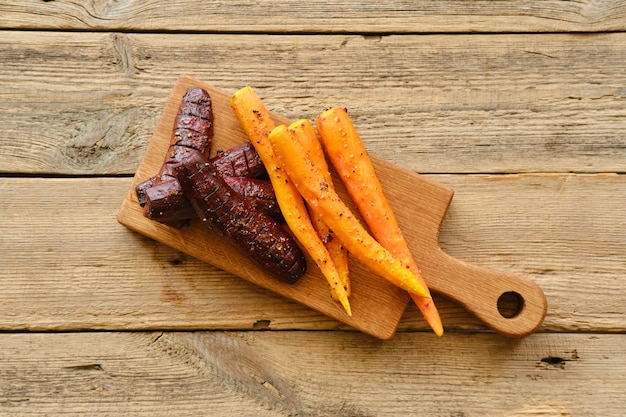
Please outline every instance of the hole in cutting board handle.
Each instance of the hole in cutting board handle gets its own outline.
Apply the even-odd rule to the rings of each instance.
[[[517,292],[513,291],[507,291],[500,295],[497,301],[497,307],[498,311],[503,318],[511,319],[519,315],[523,311],[525,302],[523,297]]]

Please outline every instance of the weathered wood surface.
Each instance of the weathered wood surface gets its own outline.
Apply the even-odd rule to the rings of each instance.
[[[6,0],[0,4],[0,329],[0,416],[169,416],[188,415],[323,416],[622,416],[626,399],[626,218],[623,213],[626,200],[626,1],[395,1],[380,2],[212,1],[55,0],[30,2]],[[311,117],[330,105],[347,105],[371,152],[406,168],[421,172],[456,191],[440,235],[442,249],[459,259],[529,277],[544,288],[549,302],[548,315],[539,333],[518,341],[487,333],[483,325],[448,300],[436,297],[448,332],[441,338],[433,337],[414,306],[407,308],[395,339],[384,343],[132,232],[117,223],[115,216],[173,85],[180,74],[189,74],[230,92],[252,83],[271,109],[290,118]]]
[[[382,343],[360,333],[327,332],[228,332],[166,333],[103,333],[83,334],[3,334],[0,361],[1,410],[3,416],[78,415],[102,416],[119,415],[148,416],[231,415],[278,416],[387,416],[410,415],[447,416],[555,416],[622,417],[626,377],[623,368],[626,358],[622,335],[536,334],[520,341],[483,334],[455,334],[438,339],[433,335],[421,333],[399,334],[393,341]]]
[[[169,329],[229,329],[262,327],[274,329],[330,329],[342,326],[333,321],[130,231],[117,223],[116,215],[130,183],[130,178],[39,179],[35,178],[0,178],[0,228],[3,232],[0,242],[4,278],[1,282],[0,330]],[[441,231],[441,246],[448,254],[468,262],[530,278],[543,288],[549,301],[549,310],[542,330],[626,332],[626,293],[623,289],[623,278],[626,274],[626,217],[622,214],[626,203],[626,178],[621,175],[547,175],[434,175],[430,177],[455,189],[456,193]],[[451,303],[442,301],[441,309],[447,329],[484,329],[470,315]],[[425,329],[425,324],[417,311],[412,307],[405,314],[400,329]]]
[[[364,2],[311,0],[306,2],[273,0],[257,1],[246,0],[201,2],[186,0],[101,0],[79,1],[48,0],[33,2],[14,0],[4,0],[0,6],[0,28],[24,29],[85,30],[228,32],[259,32],[268,33],[301,32],[311,33],[324,32],[411,33],[422,32],[426,33],[443,32],[455,33],[476,32],[554,32],[617,31],[626,29],[626,3],[622,0],[585,0],[581,1],[543,0],[494,1],[490,0],[455,0],[439,1],[425,0],[409,1],[395,0]]]
[[[287,36],[87,33],[7,31],[0,40],[0,113],[2,117],[0,172],[39,174],[133,174],[177,77],[186,73],[229,92],[251,83],[257,89],[271,109],[289,118],[313,117],[330,105],[348,106],[371,152],[406,168],[424,173],[565,172],[626,172],[626,147],[623,133],[626,129],[626,34],[620,33],[603,34],[386,36],[379,38],[341,35]]]

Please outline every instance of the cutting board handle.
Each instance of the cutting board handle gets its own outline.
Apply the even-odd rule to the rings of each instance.
[[[509,337],[524,337],[536,331],[542,324],[547,311],[547,300],[541,288],[531,280],[511,274],[466,263],[451,256],[439,249],[435,255],[433,265],[437,265],[430,273],[431,277],[428,281],[432,290],[448,297],[458,303],[495,331]],[[511,309],[516,303],[518,307]]]

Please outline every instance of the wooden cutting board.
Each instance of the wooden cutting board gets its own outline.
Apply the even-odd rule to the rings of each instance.
[[[352,295],[350,301],[354,316],[348,317],[338,303],[332,301],[326,281],[313,261],[309,257],[307,274],[294,285],[282,283],[264,271],[230,243],[198,221],[180,229],[171,228],[145,218],[134,191],[136,185],[158,173],[168,150],[175,118],[181,99],[188,87],[197,86],[206,89],[212,97],[214,117],[214,134],[212,154],[248,140],[229,104],[230,94],[187,76],[181,76],[175,85],[164,111],[118,214],[118,221],[128,228],[305,305],[377,338],[385,340],[393,337],[410,298],[407,294],[367,270],[356,260],[351,260]],[[539,328],[546,314],[547,302],[542,290],[530,280],[509,274],[468,264],[447,255],[439,247],[439,230],[454,192],[447,187],[383,160],[372,157],[377,172],[415,258],[431,290],[450,298],[463,306],[495,331],[510,337],[526,336]],[[516,299],[520,306],[512,314],[499,312],[498,305],[500,297]],[[339,193],[348,201],[347,194],[339,181],[335,181]],[[290,122],[277,114],[273,116],[277,124]]]

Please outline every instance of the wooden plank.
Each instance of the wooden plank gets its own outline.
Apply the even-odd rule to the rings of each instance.
[[[559,172],[626,172],[626,108],[623,104],[626,93],[626,33],[587,35],[529,35],[385,36],[376,38],[348,35],[316,36],[209,35],[29,32],[4,31],[0,44],[0,78],[9,81],[0,84],[0,172],[39,174],[133,174],[176,80],[183,72],[230,92],[248,83],[256,87],[270,109],[289,118],[312,117],[331,105],[347,105],[371,153],[411,170],[426,173]]]
[[[392,341],[382,343],[359,333],[331,332],[196,332],[192,333],[82,333],[60,334],[5,334],[0,340],[0,385],[2,389],[0,412],[3,416],[76,415],[105,416],[184,416],[206,414],[225,416],[253,415],[258,416],[310,415],[325,416],[386,416],[409,415],[432,416],[578,416],[617,417],[622,415],[626,398],[625,335],[537,334],[518,342],[484,334],[451,334],[439,339],[430,334],[402,333]]]
[[[345,328],[337,322],[130,231],[116,222],[116,214],[131,182],[131,178],[0,178],[0,256],[2,263],[0,326],[1,330],[168,329],[328,329]],[[626,272],[625,231],[626,175],[437,175],[429,177],[456,190],[439,239],[444,252],[468,262],[530,278],[543,288],[548,299],[548,314],[542,330],[620,332],[626,330],[625,297],[622,280]],[[446,329],[484,329],[467,313],[447,300],[437,297]],[[405,312],[399,329],[428,329],[413,306]]]
[[[453,0],[432,2],[423,0],[408,2],[393,0],[382,2],[363,2],[335,1],[331,6],[324,0],[314,0],[305,2],[269,0],[261,3],[248,0],[230,1],[194,2],[187,0],[116,1],[68,2],[56,1],[34,2],[22,2],[18,0],[4,0],[1,10],[0,27],[15,29],[91,30],[227,32],[315,32],[424,33],[447,32],[457,33],[478,32],[556,32],[617,31],[626,29],[626,7],[622,1],[614,0],[569,2],[556,0],[546,1],[479,1]]]

